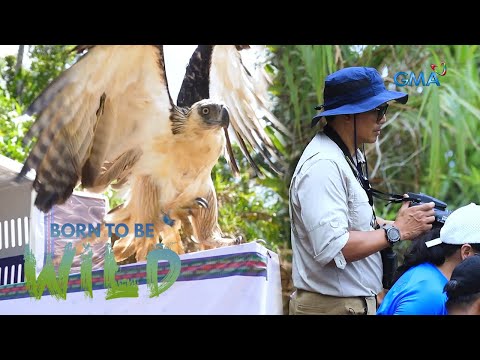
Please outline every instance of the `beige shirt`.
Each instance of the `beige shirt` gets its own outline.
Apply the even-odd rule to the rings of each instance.
[[[350,230],[367,231],[373,230],[371,224],[373,211],[368,201],[368,196],[354,175],[340,148],[323,133],[319,133],[312,140],[304,151],[296,167],[290,186],[290,212],[293,259],[293,283],[296,288],[328,295],[343,297],[376,295],[382,288],[382,263],[380,251],[356,262],[347,263],[341,251],[348,240]],[[357,150],[359,162],[364,160],[361,152]]]

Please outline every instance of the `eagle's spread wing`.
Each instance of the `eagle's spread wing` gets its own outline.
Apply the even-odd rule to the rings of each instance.
[[[269,122],[278,128],[282,127],[268,109],[266,99],[255,86],[255,80],[242,64],[240,52],[246,45],[200,45],[190,59],[176,105],[172,102],[167,84],[162,46],[116,46],[82,45],[76,47],[76,51],[88,51],[79,60],[43,91],[26,112],[37,117],[26,137],[26,141],[38,138],[24,165],[21,176],[33,168],[36,172],[34,187],[37,192],[35,204],[41,211],[49,211],[53,205],[65,202],[78,184],[93,191],[101,191],[109,185],[126,188],[125,202],[107,215],[105,221],[111,223],[126,223],[130,230],[138,224],[154,224],[154,234],[150,237],[136,237],[132,233],[116,241],[113,249],[118,262],[133,256],[143,261],[160,236],[165,244],[171,243],[175,251],[182,252],[178,231],[182,223],[199,242],[209,245],[234,243],[235,239],[225,239],[218,225],[217,199],[210,173],[228,142],[228,127],[230,123],[245,155],[260,174],[249,152],[250,148],[255,149],[274,170],[282,165],[275,148],[264,130],[264,122]],[[234,161],[232,151],[229,158]]]
[[[35,204],[40,210],[47,211],[54,205],[65,202],[80,181],[86,188],[102,189],[115,180],[125,183],[129,170],[141,155],[144,141],[156,134],[170,131],[169,120],[170,110],[173,105],[169,94],[165,72],[162,46],[125,46],[79,46],[78,50],[88,49],[87,53],[75,64],[67,70],[48,87],[43,92],[27,110],[27,114],[38,116],[25,138],[27,142],[36,137],[37,141],[24,164],[21,175],[25,174],[31,169],[35,169],[36,175],[34,186],[37,193]]]
[[[230,111],[231,129],[242,151],[258,175],[262,175],[254,160],[250,155],[250,148],[257,152],[268,166],[277,173],[282,173],[285,167],[283,160],[275,146],[265,130],[267,123],[288,137],[290,132],[271,112],[272,107],[268,98],[268,78],[263,70],[254,74],[250,73],[242,60],[242,52],[233,46],[218,45],[213,48],[211,71],[211,99],[224,101]]]
[[[189,106],[194,102],[206,98],[225,103],[229,110],[231,126],[229,130],[234,136],[243,153],[255,171],[257,175],[263,176],[251,154],[251,149],[260,155],[265,164],[278,173],[284,172],[285,164],[277,149],[265,130],[266,125],[270,125],[280,133],[288,137],[292,133],[272,114],[272,107],[268,97],[268,87],[270,79],[262,68],[258,68],[257,73],[252,74],[243,63],[242,54],[244,49],[250,49],[250,45],[199,45],[190,60],[182,86],[177,99],[177,105],[182,106]],[[234,171],[237,169],[235,159],[230,148],[228,148],[228,160]],[[260,46],[256,46],[254,50],[262,49]],[[228,145],[228,133],[226,133]]]

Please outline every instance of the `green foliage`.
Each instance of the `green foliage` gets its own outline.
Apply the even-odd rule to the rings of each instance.
[[[23,148],[22,141],[23,137],[31,123],[31,121],[23,121],[18,118],[22,112],[21,107],[17,102],[15,98],[4,96],[1,93],[3,89],[0,88],[0,153],[3,155],[19,161],[23,161],[26,158],[29,148]]]
[[[21,117],[27,108],[46,86],[65,69],[74,58],[75,54],[67,52],[64,45],[38,45],[29,47],[29,55],[32,63],[28,69],[23,66],[17,73],[15,68],[17,60],[15,56],[7,56],[0,60],[0,154],[18,161],[23,162],[31,148],[31,144],[23,145],[22,140],[33,120],[28,117]]]
[[[254,178],[251,168],[241,153],[239,147],[233,144],[234,153],[239,162],[240,173],[239,177],[235,177],[225,159],[221,158],[212,171],[212,177],[217,193],[219,208],[219,224],[225,234],[232,236],[242,235],[246,241],[252,241],[258,239],[262,239],[266,241],[269,248],[277,252],[279,248],[289,247],[289,230],[288,205],[285,193],[285,183],[280,177],[270,175],[264,179]]]
[[[288,45],[270,47],[275,56],[273,62],[277,75],[274,85],[275,93],[281,100],[276,113],[294,132],[294,140],[287,146],[292,172],[305,146],[315,133],[316,129],[309,129],[311,119],[315,113],[314,106],[322,103],[323,82],[327,74],[346,66],[366,66],[373,67],[386,74],[385,83],[389,89],[409,93],[409,102],[405,105],[392,102],[387,115],[387,122],[377,143],[365,145],[372,186],[384,191],[402,194],[408,192],[423,192],[447,202],[449,210],[473,202],[479,203],[480,169],[480,75],[479,71],[480,53],[478,45],[393,45],[337,46]],[[441,85],[397,87],[392,78],[399,71],[419,73],[423,71],[427,80],[431,71],[430,64],[439,65],[445,61],[448,69],[446,75],[439,77]],[[377,199],[375,203],[377,215],[386,219],[394,219],[400,206],[396,204],[389,204]]]
[[[290,176],[304,148],[310,139],[315,135],[316,130],[310,127],[312,117],[316,114],[315,106],[323,103],[323,84],[326,76],[342,66],[346,58],[356,59],[350,46],[312,45],[289,45],[285,46],[273,45],[268,47],[273,54],[271,67],[275,70],[276,77],[270,91],[278,98],[278,104],[275,113],[293,133],[293,137],[287,142],[285,152],[290,168],[285,181],[289,183]]]
[[[478,146],[480,140],[479,127],[480,111],[478,62],[480,54],[477,46],[458,45],[460,46],[421,46],[411,49],[411,54],[398,63],[391,62],[388,73],[393,74],[399,71],[414,72],[418,75],[420,71],[424,71],[426,77],[431,73],[430,64],[446,62],[448,69],[446,75],[439,78],[441,86],[431,85],[427,87],[407,86],[396,90],[409,92],[409,101],[406,106],[395,106],[388,116],[389,122],[380,141],[380,149],[370,146],[372,158],[377,159],[381,154],[381,165],[377,174],[383,185],[397,192],[421,191],[446,201],[452,209],[473,201],[478,202],[477,188],[480,183],[476,182],[472,169],[479,167]],[[385,60],[392,59],[394,53],[407,54],[406,47],[394,46]]]

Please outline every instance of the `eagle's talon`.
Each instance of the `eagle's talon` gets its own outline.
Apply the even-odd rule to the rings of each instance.
[[[196,202],[200,207],[204,207],[202,208],[208,209],[208,201],[206,199],[199,197],[195,199]]]
[[[234,243],[235,245],[239,245],[245,242],[243,238],[243,236],[239,235],[241,236],[237,236]]]

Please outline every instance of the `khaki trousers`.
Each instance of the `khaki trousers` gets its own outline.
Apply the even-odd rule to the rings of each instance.
[[[319,294],[298,289],[292,294],[289,303],[289,315],[376,315],[376,296],[362,297],[337,297]]]

